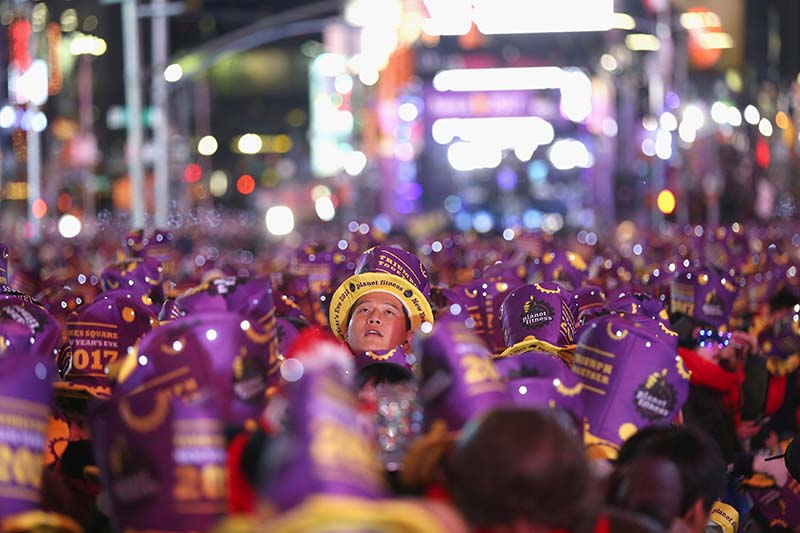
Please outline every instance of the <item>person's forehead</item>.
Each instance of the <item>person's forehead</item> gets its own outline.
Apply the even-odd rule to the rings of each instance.
[[[373,291],[362,296],[356,301],[355,307],[359,306],[365,303],[380,304],[387,304],[392,305],[398,308],[402,308],[402,304],[399,299],[390,293],[379,291]]]

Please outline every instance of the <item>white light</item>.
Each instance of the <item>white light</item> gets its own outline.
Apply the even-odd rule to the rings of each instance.
[[[519,386],[518,391],[520,395],[526,395],[528,391],[527,387],[523,385],[524,386]]]
[[[433,77],[433,86],[439,92],[449,91],[461,92],[468,91],[536,90],[545,89],[559,89],[570,83],[574,83],[574,79],[570,76],[575,73],[589,79],[581,70],[548,66],[544,67],[486,68],[464,69],[457,69],[441,71]]]
[[[14,98],[17,103],[24,103],[28,102],[38,105],[42,105],[47,101],[49,82],[48,70],[47,63],[43,60],[38,59],[33,61],[27,69],[21,74],[16,77],[9,75],[9,84],[12,88]]]
[[[479,31],[485,35],[500,34],[570,32],[591,31],[605,31],[612,28],[615,21],[613,0],[563,0],[559,2],[548,0],[473,0],[472,18]]]
[[[361,173],[364,169],[367,163],[366,155],[362,152],[358,151],[352,151],[345,155],[344,154],[343,167],[347,175],[355,176]]]
[[[444,118],[436,120],[432,126],[432,135],[435,141],[440,144],[448,144],[456,138],[470,142],[479,142],[483,144],[492,144],[501,148],[508,149],[517,148],[522,141],[527,145],[544,145],[552,142],[555,134],[552,124],[539,117],[480,117],[478,118]]]
[[[398,115],[403,121],[409,122],[414,121],[418,117],[419,111],[416,105],[410,102],[405,102],[398,107]]]
[[[716,13],[709,11],[704,11],[702,12],[688,12],[680,14],[680,23],[685,29],[690,30],[705,28],[718,27],[722,25],[719,17]]]
[[[702,128],[705,122],[704,112],[696,105],[687,105],[683,112],[682,119],[683,117],[683,123],[695,130]]]
[[[46,129],[48,122],[46,116],[43,112],[39,111],[34,113],[31,119],[30,124],[31,129],[35,132],[40,133]]]
[[[476,213],[472,221],[473,228],[480,233],[485,233],[489,232],[492,228],[494,224],[494,219],[491,214],[485,211],[481,211]]]
[[[687,121],[683,121],[680,125],[678,132],[680,138],[683,142],[687,143],[691,143],[695,141],[696,137],[696,129],[689,123]]]
[[[0,108],[0,128],[11,128],[15,124],[16,118],[16,112],[12,106],[6,105]]]
[[[759,122],[758,128],[760,133],[764,136],[768,137],[772,135],[773,129],[771,122],[766,118],[762,118]]]
[[[183,71],[182,67],[178,64],[173,63],[166,67],[164,71],[164,79],[168,82],[173,83],[179,81],[183,75]]]
[[[429,333],[432,331],[432,327],[433,327],[432,323],[426,321],[421,324],[420,329],[423,333]]]
[[[288,382],[295,382],[302,378],[304,372],[304,368],[301,361],[295,358],[288,358],[281,364],[280,371],[282,378]]]
[[[659,129],[656,134],[655,147],[655,152],[657,157],[663,160],[669,160],[672,156],[672,135],[667,130]]]
[[[757,108],[752,105],[748,105],[744,110],[744,117],[747,122],[752,125],[758,125],[760,118],[760,114]]]
[[[74,34],[69,43],[69,51],[72,56],[87,55],[102,56],[107,50],[107,44],[105,40],[96,36],[88,35],[79,32]]]
[[[80,220],[72,214],[63,214],[59,220],[58,227],[59,234],[63,237],[68,239],[76,237],[81,232],[82,226]]]
[[[251,133],[248,133],[241,136],[238,141],[237,147],[240,152],[244,154],[256,154],[260,152],[263,146],[263,141],[259,135]]]
[[[339,93],[344,95],[348,94],[352,91],[353,85],[353,80],[351,76],[347,74],[343,73],[336,76],[334,80],[334,89]]]
[[[702,48],[709,49],[729,49],[734,47],[734,41],[731,35],[725,32],[710,32],[699,35],[699,43]]]
[[[249,321],[247,320],[243,320],[240,324],[240,328],[244,331],[246,331],[250,329],[251,325]]]
[[[379,72],[375,69],[364,69],[359,74],[359,79],[361,83],[367,86],[371,86],[376,84],[379,79]]]
[[[742,123],[742,116],[740,111],[734,106],[730,106],[727,111],[727,123],[734,127],[739,127]]]
[[[609,137],[615,137],[618,133],[618,125],[616,120],[610,117],[606,117],[602,123],[602,128],[603,134]]]
[[[270,208],[267,212],[265,218],[267,229],[270,233],[277,236],[281,236],[289,234],[294,228],[294,216],[292,211],[289,207],[282,205],[278,205]]]
[[[335,208],[331,198],[327,196],[323,196],[318,198],[315,202],[315,210],[317,215],[322,221],[327,222],[332,221],[335,217]]]
[[[600,61],[602,68],[610,72],[617,70],[618,66],[618,62],[614,56],[610,54],[603,54]]]
[[[652,115],[648,115],[642,118],[642,125],[645,130],[650,131],[655,131],[658,127],[658,121]]]
[[[221,170],[216,170],[210,175],[209,184],[209,189],[212,195],[216,197],[221,197],[227,192],[228,184],[228,178],[225,172]]]
[[[138,362],[140,366],[146,366],[148,363],[148,358],[144,355],[140,355],[138,358]]]
[[[630,30],[635,29],[636,25],[635,19],[630,15],[626,13],[613,13],[613,26],[615,29]]]
[[[638,243],[633,246],[632,250],[635,255],[640,256],[643,252],[643,247]]]
[[[173,351],[177,352],[182,350],[183,346],[182,342],[180,340],[176,340],[172,343],[172,347]]]
[[[594,158],[582,142],[574,139],[560,139],[553,144],[548,151],[548,156],[554,167],[560,170],[567,170],[578,167],[581,168],[590,168],[594,163]]]
[[[657,36],[650,34],[628,34],[625,39],[625,44],[627,48],[633,51],[656,51],[660,50],[661,46],[659,38]]]
[[[668,131],[674,131],[677,129],[678,125],[676,117],[670,112],[664,112],[660,118],[660,124],[662,128]]]
[[[502,161],[502,152],[498,147],[469,142],[455,142],[449,146],[447,154],[448,161],[455,170],[466,171],[484,168],[496,168]]]
[[[558,213],[553,213],[542,216],[541,226],[542,230],[547,233],[555,233],[562,229],[564,225],[564,219],[562,215]]]
[[[727,123],[728,115],[728,107],[724,102],[717,101],[712,105],[711,110],[711,116],[714,121],[719,124],[723,124]]]
[[[641,147],[642,151],[646,156],[651,157],[655,155],[655,142],[652,138],[648,138],[644,139]]]
[[[206,336],[207,340],[212,341],[216,340],[217,336],[217,332],[213,329],[209,329],[206,333]]]
[[[504,240],[509,241],[513,240],[515,236],[515,234],[514,230],[510,228],[506,228],[503,232],[502,236],[503,236]]]
[[[197,150],[201,155],[206,156],[211,156],[217,151],[218,147],[218,143],[215,137],[211,135],[207,135],[198,140]]]

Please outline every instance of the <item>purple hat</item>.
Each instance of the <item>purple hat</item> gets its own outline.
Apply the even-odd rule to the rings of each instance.
[[[572,309],[573,297],[557,282],[542,282],[517,288],[508,295],[500,309],[500,316],[507,348],[499,357],[506,357],[529,351],[544,351],[560,357],[570,364],[574,338],[575,324]]]
[[[596,318],[585,325],[577,340],[573,371],[583,382],[583,397],[587,422],[585,440],[588,446],[596,446],[608,456],[612,458],[623,441],[646,425],[669,424],[687,399],[689,387],[689,374],[675,350],[651,334],[650,330],[637,322],[620,316],[607,315]]]
[[[582,256],[575,252],[567,250],[558,250],[545,253],[541,258],[536,272],[533,281],[555,281],[560,283],[571,291],[584,285],[588,276],[588,268]]]
[[[658,300],[645,293],[637,292],[620,292],[614,298],[607,301],[605,308],[619,315],[627,317],[639,323],[644,327],[649,328],[654,335],[677,351],[679,334],[672,330],[668,312]]]
[[[576,323],[582,323],[584,316],[589,314],[593,311],[603,307],[606,301],[606,297],[601,287],[594,285],[587,285],[576,289],[573,293],[573,309]]]
[[[58,360],[58,370],[64,381],[55,383],[58,396],[90,396],[98,398],[108,398],[110,391],[106,367],[125,357],[138,340],[158,324],[155,314],[132,293],[125,291],[112,291],[101,294],[90,303],[82,306],[79,311],[72,314],[67,321],[69,347],[60,354]]]
[[[446,321],[422,342],[422,354],[420,362],[420,397],[423,405],[428,428],[438,420],[443,421],[450,430],[458,430],[470,419],[494,407],[511,404],[511,398],[507,388],[491,359],[491,354],[477,336],[459,321]]]
[[[164,294],[163,289],[163,269],[156,259],[148,258],[138,258],[125,260],[106,267],[101,273],[101,278],[104,291],[108,291],[120,289],[128,291],[135,294],[156,313],[160,311],[163,301]]]
[[[43,308],[24,301],[13,298],[0,299],[0,327],[2,327],[2,334],[5,338],[6,350],[10,347],[13,353],[30,354],[47,358],[54,357],[61,342],[61,328],[57,321]],[[19,324],[22,328],[12,325]]]
[[[754,507],[770,529],[781,531],[793,531],[800,527],[800,484],[797,480],[791,478],[781,487],[773,486],[766,488],[752,488],[747,491],[748,496],[752,499]]]
[[[398,298],[404,307],[410,320],[412,330],[418,329],[424,322],[433,323],[434,317],[429,301],[430,295],[430,285],[426,269],[415,255],[398,248],[380,245],[372,248],[364,252],[356,265],[355,274],[343,282],[333,294],[329,311],[330,326],[337,338],[344,339],[347,333],[350,310],[363,295],[375,291],[386,292]]]
[[[145,249],[148,243],[148,242],[143,229],[135,229],[129,231],[123,240],[123,249],[128,256],[134,258],[142,258],[145,254]]]
[[[374,440],[359,421],[356,397],[354,392],[352,356],[345,347],[331,338],[320,338],[318,333],[310,331],[302,335],[281,367],[286,404],[285,429],[272,440],[265,452],[266,471],[261,484],[261,492],[268,502],[282,511],[298,506],[309,496],[335,496],[369,499],[381,498],[385,491],[382,467]]]
[[[159,395],[151,416],[139,418],[131,413],[142,408],[143,396],[115,396],[111,401],[103,403],[90,414],[95,455],[110,502],[115,529],[121,531],[171,531],[176,532],[209,531],[227,510],[226,445],[217,403],[211,396],[192,400]]]
[[[683,314],[705,323],[718,327],[726,325],[730,317],[737,289],[733,279],[721,276],[714,269],[702,267],[681,271],[676,274],[670,287],[671,312]]]
[[[328,326],[328,317],[325,312],[323,302],[329,299],[331,290],[335,283],[337,278],[346,276],[342,271],[352,272],[355,267],[355,261],[351,261],[346,254],[339,250],[330,250],[317,243],[308,243],[299,250],[293,259],[291,267],[291,273],[307,277],[306,289],[311,300],[311,317],[319,326]],[[293,296],[293,292],[289,291],[288,295]]]
[[[265,393],[270,375],[277,371],[279,362],[274,317],[259,324],[233,312],[208,312],[184,317],[165,323],[146,334],[139,342],[135,350],[129,353],[110,373],[114,392],[136,400],[143,411],[131,411],[130,417],[146,419],[154,418],[165,394],[184,396],[206,390],[219,402],[224,420],[231,424],[240,424],[258,416],[266,403]]]
[[[501,351],[506,347],[500,311],[507,296],[515,289],[523,285],[517,274],[516,269],[511,267],[500,268],[496,265],[487,269],[484,276],[459,289],[459,296],[463,294],[466,298],[466,310],[475,322],[474,332],[482,337],[492,352]]]
[[[212,280],[187,291],[176,299],[174,305],[181,316],[207,312],[224,311],[234,312],[257,322],[274,319],[274,311],[272,284],[269,278],[238,278],[231,276]],[[173,309],[169,314],[173,315],[177,313]]]
[[[300,334],[299,330],[293,323],[284,318],[277,318],[275,321],[275,331],[278,341],[278,349],[279,357],[282,358],[286,355],[292,343]]]
[[[775,361],[768,361],[768,368],[773,369],[782,369],[787,365],[779,363],[792,356],[800,353],[800,314],[793,312],[783,317],[776,321],[769,327],[761,331],[758,335],[758,343],[761,353],[770,359],[775,359]]]
[[[4,466],[6,474],[0,481],[0,518],[5,519],[38,509],[40,504],[45,448],[47,438],[52,390],[51,384],[55,375],[51,357],[4,356],[0,358],[0,448],[6,450],[8,462]]]
[[[545,408],[558,408],[566,410],[573,416],[576,427],[582,428],[582,422],[584,412],[581,381],[562,360],[543,352],[530,352],[520,355],[495,360],[495,366],[506,381],[516,404],[523,406]]]

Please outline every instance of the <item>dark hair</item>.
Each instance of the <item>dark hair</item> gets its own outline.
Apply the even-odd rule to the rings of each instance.
[[[617,460],[618,465],[626,464],[640,457],[655,457],[668,459],[675,463],[680,471],[683,493],[680,509],[681,516],[685,514],[697,499],[701,499],[707,513],[713,504],[723,493],[727,469],[717,444],[704,433],[695,428],[684,426],[650,426],[640,430],[625,442],[619,452]]]
[[[792,292],[786,288],[782,288],[769,299],[769,308],[771,312],[782,310],[790,309],[800,302],[799,301],[796,295],[792,294]]]
[[[475,527],[490,527],[511,524],[519,520],[532,524],[579,533],[592,532],[599,511],[600,495],[579,442],[561,427],[549,413],[542,411],[508,408],[491,412],[472,428],[465,428],[466,440],[457,446],[449,465],[450,489],[456,504],[467,520]]]

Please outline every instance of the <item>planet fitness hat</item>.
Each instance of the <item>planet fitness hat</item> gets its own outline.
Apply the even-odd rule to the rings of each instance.
[[[591,452],[597,451],[599,455],[614,459],[619,446],[628,438],[645,426],[670,423],[687,398],[689,389],[689,374],[673,347],[655,337],[651,329],[634,320],[616,315],[605,315],[587,322],[578,338],[573,370],[582,380],[586,422],[585,441]]]
[[[544,351],[559,357],[571,365],[575,327],[574,317],[572,313],[573,297],[557,282],[542,282],[537,284],[525,285],[514,290],[507,296],[500,308],[500,315],[507,347],[498,357],[507,357],[531,351]]]
[[[429,301],[430,293],[430,285],[426,269],[415,255],[398,248],[381,245],[371,248],[363,253],[355,269],[355,274],[344,281],[333,294],[329,311],[330,327],[337,338],[344,339],[347,333],[350,310],[363,295],[375,291],[385,292],[397,297],[404,307],[410,320],[412,330],[416,330],[425,322],[433,323],[434,317]]]

